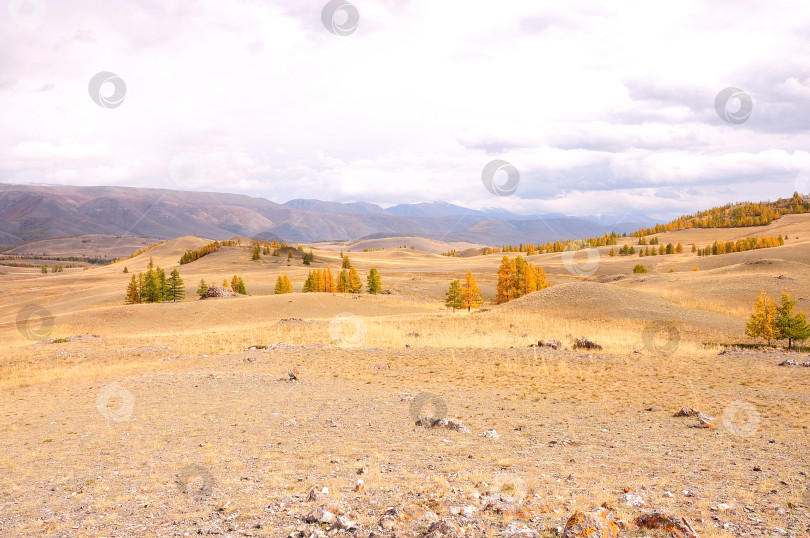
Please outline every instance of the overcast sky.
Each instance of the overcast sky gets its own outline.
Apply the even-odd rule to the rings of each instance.
[[[351,6],[334,14],[335,34],[324,25],[322,0],[137,0],[96,1],[0,0],[0,182],[138,186],[245,193],[281,202],[296,198],[393,203],[440,200],[477,208],[500,207],[521,213],[614,214],[633,208],[660,218],[732,201],[776,199],[810,187],[810,1],[567,1],[353,0]],[[495,196],[482,185],[482,169],[495,158],[510,162],[520,174],[520,184],[512,196]],[[733,120],[742,102],[734,97],[723,110],[732,121],[722,119],[715,108],[715,97],[726,87],[740,88],[753,106],[749,117]],[[92,99],[89,84],[100,71],[119,76],[103,85]],[[359,16],[357,28],[344,30],[352,5]],[[123,95],[120,106],[96,104]],[[116,97],[113,81],[127,87]],[[496,185],[507,180],[503,171],[495,179]]]

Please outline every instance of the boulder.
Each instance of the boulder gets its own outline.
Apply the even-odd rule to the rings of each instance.
[[[220,298],[239,297],[240,295],[232,290],[232,289],[220,286],[208,288],[205,294],[200,297],[201,300],[213,298]]]
[[[617,538],[619,534],[619,528],[610,510],[600,507],[588,512],[583,512],[579,511],[573,514],[569,519],[563,531],[562,538]]]
[[[651,512],[639,516],[635,521],[637,526],[649,529],[660,529],[666,531],[672,538],[698,538],[698,535],[686,518],[664,514],[660,512]]]
[[[331,511],[322,506],[305,515],[305,521],[308,523],[316,523],[334,525],[337,521],[337,516]]]

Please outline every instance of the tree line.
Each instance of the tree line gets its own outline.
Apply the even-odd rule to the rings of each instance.
[[[781,235],[773,237],[751,237],[740,239],[733,241],[720,242],[716,241],[711,245],[707,245],[703,248],[697,250],[698,256],[718,255],[765,248],[770,248],[784,245],[784,240],[788,236],[783,237]]]
[[[181,257],[179,262],[181,265],[193,262],[209,254],[217,251],[224,246],[232,246],[237,244],[233,241],[228,240],[223,242],[215,241],[197,249],[191,250],[187,250]]]
[[[763,202],[755,203],[747,202],[731,204],[713,208],[690,215],[684,215],[666,224],[659,224],[654,227],[641,229],[631,235],[638,236],[690,228],[722,228],[759,226],[766,225],[786,214],[797,214],[810,212],[810,201],[796,191],[791,198],[785,199],[780,198],[774,202]]]

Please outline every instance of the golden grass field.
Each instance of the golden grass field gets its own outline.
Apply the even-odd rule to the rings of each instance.
[[[300,289],[310,267],[269,256],[251,262],[248,245],[223,249],[179,268],[187,289],[186,302],[125,306],[123,298],[131,273],[145,270],[150,257],[169,273],[184,251],[210,242],[199,238],[178,238],[114,265],[42,275],[35,268],[0,267],[0,536],[181,536],[185,535],[284,536],[305,525],[303,516],[323,502],[339,503],[362,528],[354,536],[423,536],[433,517],[455,521],[470,536],[504,536],[516,514],[485,510],[480,500],[488,491],[502,494],[527,507],[516,521],[549,537],[575,512],[608,503],[626,524],[625,536],[653,536],[631,523],[644,510],[658,508],[689,518],[702,536],[800,536],[810,534],[810,368],[777,366],[788,356],[805,363],[810,356],[777,350],[721,352],[714,344],[749,343],[744,327],[760,288],[774,297],[787,290],[810,314],[810,215],[788,215],[763,228],[684,231],[660,234],[661,243],[683,243],[684,255],[609,257],[602,247],[594,274],[571,274],[561,254],[536,255],[528,260],[546,269],[552,287],[504,305],[494,305],[496,273],[502,254],[455,259],[408,248],[346,253],[362,276],[376,266],[387,295],[301,294]],[[688,251],[691,244],[779,233],[790,237],[783,247],[701,258]],[[461,276],[472,269],[486,298],[481,311],[451,313],[442,304],[448,282]],[[465,421],[471,433],[414,426],[413,396],[433,394],[450,416]],[[249,297],[197,301],[194,291],[200,278],[218,284],[237,273],[244,278]],[[388,507],[412,505],[431,510],[383,531],[376,524]],[[340,269],[339,245],[318,245],[314,267]],[[694,417],[672,417],[684,405],[715,417],[713,429],[694,428]],[[292,295],[271,295],[278,275],[288,273],[296,290]],[[571,340],[584,335],[605,347],[602,351],[572,351]],[[630,487],[647,501],[644,508],[626,506],[619,497]],[[539,340],[559,340],[565,349],[529,348]],[[452,508],[470,505],[478,510],[474,518],[459,517]],[[312,487],[330,491],[315,503],[305,499]],[[633,276],[632,266],[641,261],[650,273]],[[288,381],[288,370],[298,369],[301,381]],[[586,252],[573,257],[581,269]],[[480,435],[495,428],[498,439]]]

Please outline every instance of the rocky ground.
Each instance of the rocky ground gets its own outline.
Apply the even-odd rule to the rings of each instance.
[[[398,351],[316,345],[298,346],[269,343],[237,354],[182,356],[165,344],[126,350],[120,357],[152,362],[150,367],[124,375],[108,372],[82,377],[82,367],[105,353],[104,338],[84,336],[34,344],[31,350],[45,360],[77,360],[75,374],[50,382],[6,389],[0,397],[0,534],[42,536],[296,536],[349,535],[360,537],[519,536],[689,536],[689,528],[701,536],[801,536],[810,533],[810,481],[807,455],[810,369],[800,366],[808,357],[769,350],[732,351],[695,358],[659,357],[644,352],[625,356],[545,348],[492,350],[409,348]],[[639,525],[670,524],[669,531]],[[701,414],[678,416],[683,407]]]

